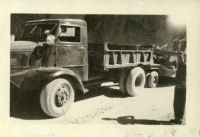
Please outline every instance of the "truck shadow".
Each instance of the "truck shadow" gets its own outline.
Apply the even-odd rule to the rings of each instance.
[[[86,94],[82,94],[78,93],[77,95],[77,99],[76,97],[75,102],[78,101],[79,101],[95,97],[99,96],[103,96],[101,95],[111,98],[124,98],[129,96],[123,94],[118,90],[120,89],[113,89],[119,85],[113,85],[115,86],[110,86],[94,87],[89,89],[89,92],[85,93]]]
[[[46,116],[44,112],[41,109],[40,105],[39,96],[35,94],[30,94],[26,96],[20,97],[18,94],[19,91],[15,90],[11,90],[10,101],[10,117],[13,117],[18,119],[31,120],[38,120],[51,119],[50,117]],[[79,94],[81,93],[76,94],[75,103],[81,101],[91,98],[104,95],[104,96],[112,98],[122,98],[126,97],[117,89],[112,89],[111,87],[113,86],[102,86],[104,87],[92,88],[89,90],[91,91],[85,94]]]
[[[133,124],[151,125],[173,125],[173,123],[169,121],[160,121],[156,120],[140,119],[135,119],[134,116],[120,116],[122,117],[112,118],[102,118],[102,120],[108,120],[106,121],[115,120],[120,124],[126,125],[129,124],[135,125]]]
[[[159,80],[158,86],[156,87],[162,87],[175,86],[175,78],[164,77],[160,77]]]
[[[32,120],[47,119],[48,117],[44,114],[39,106],[39,103],[38,98],[35,97],[35,95],[31,94],[32,95],[20,97],[17,92],[15,89],[15,91],[11,91],[10,100],[10,117],[18,118],[19,119]]]

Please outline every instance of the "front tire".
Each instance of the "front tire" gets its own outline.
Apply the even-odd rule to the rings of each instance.
[[[64,115],[69,109],[72,104],[73,104],[75,95],[74,92],[74,90],[72,86],[68,80],[60,78],[59,78],[52,81],[42,88],[42,90],[40,96],[40,103],[41,107],[45,114],[51,117],[59,117]]]
[[[126,88],[128,95],[132,96],[136,96],[138,93],[138,88],[144,88],[145,83],[146,79],[145,73],[143,69],[139,67],[135,67],[137,68],[134,68],[129,72],[126,83]]]

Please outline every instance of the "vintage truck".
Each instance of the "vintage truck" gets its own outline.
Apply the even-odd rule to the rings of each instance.
[[[63,115],[67,112],[74,101],[76,92],[87,93],[89,87],[101,85],[102,82],[110,81],[119,83],[121,93],[131,96],[135,96],[137,93],[139,88],[144,88],[145,83],[151,87],[156,87],[158,80],[158,74],[159,64],[154,63],[152,50],[144,48],[146,46],[122,45],[112,44],[108,42],[101,44],[96,44],[88,43],[87,32],[87,24],[84,20],[76,19],[46,19],[42,20],[28,21],[25,25],[23,34],[20,40],[11,42],[10,57],[10,81],[11,85],[17,87],[21,94],[28,94],[31,92],[38,92],[40,105],[45,114],[51,117],[59,117]]]

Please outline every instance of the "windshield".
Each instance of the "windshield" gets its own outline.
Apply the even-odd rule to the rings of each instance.
[[[27,24],[25,27],[23,35],[22,40],[27,40],[39,42],[43,42],[46,41],[47,33],[50,34],[56,35],[55,34],[57,30],[57,23],[53,22],[49,23],[44,22],[46,23],[36,24]]]

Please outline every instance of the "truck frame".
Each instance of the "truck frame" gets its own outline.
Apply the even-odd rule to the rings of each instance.
[[[138,94],[138,88],[143,88],[146,84],[150,87],[156,87],[158,82],[159,68],[159,64],[155,64],[153,58],[153,51],[150,49],[145,49],[144,47],[135,45],[119,45],[106,42],[103,44],[96,44],[88,43],[87,34],[87,24],[84,20],[76,19],[44,19],[40,20],[28,21],[25,25],[24,33],[20,41],[15,41],[11,43],[11,52],[10,56],[11,72],[10,79],[11,85],[17,87],[21,94],[28,94],[31,92],[39,92],[40,105],[45,114],[51,117],[59,117],[64,115],[70,108],[74,100],[76,92],[87,93],[90,86],[97,86],[106,81],[111,81],[119,83],[121,93],[131,96],[134,96]]]

